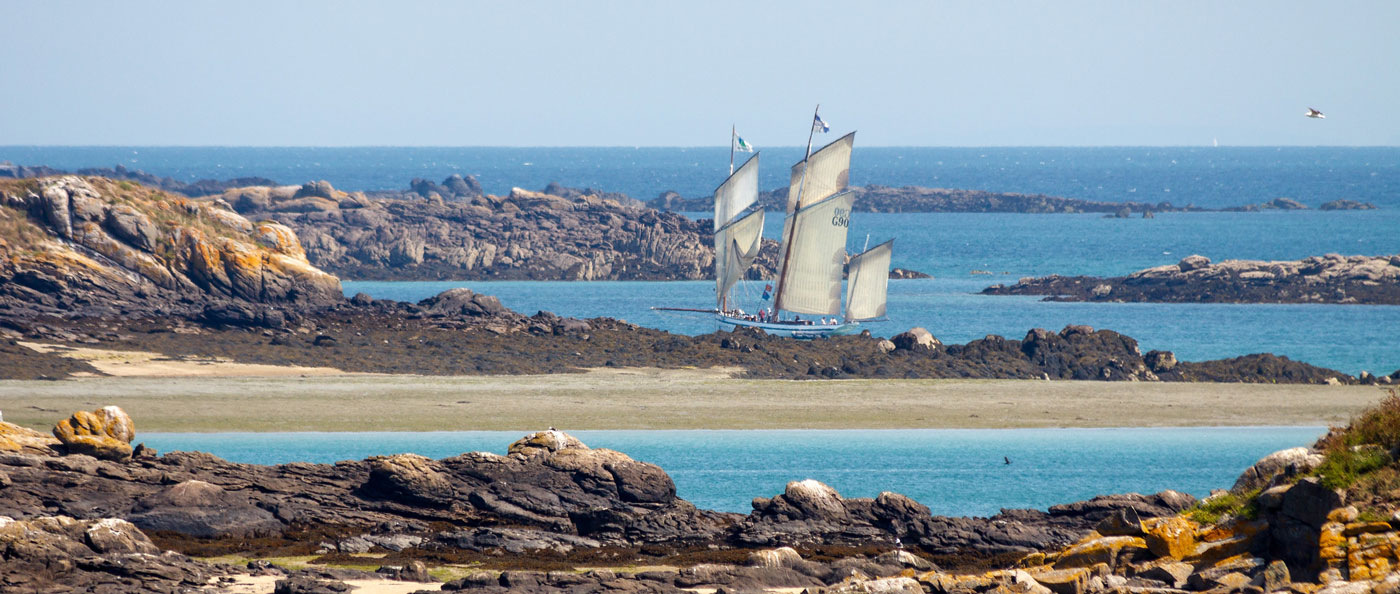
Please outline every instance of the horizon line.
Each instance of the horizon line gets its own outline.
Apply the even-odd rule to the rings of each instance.
[[[13,144],[0,146],[0,150],[20,148],[130,148],[197,149],[232,148],[272,149],[412,149],[432,148],[455,149],[703,149],[726,149],[725,145],[439,145],[435,144],[415,145],[374,144],[358,145],[308,145],[162,144]],[[935,148],[958,149],[1029,149],[1158,148],[1400,148],[1400,145],[1377,144],[1333,145],[1270,144],[1226,144],[1222,145],[1196,144],[1129,145],[1121,144],[1089,145],[1048,145],[861,145],[865,148]],[[771,145],[765,148],[778,149],[802,149],[804,145]]]

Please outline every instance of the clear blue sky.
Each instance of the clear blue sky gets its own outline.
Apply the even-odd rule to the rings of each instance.
[[[967,2],[572,1],[402,2],[257,1],[195,2],[40,2],[4,0],[5,32],[0,38],[0,144],[215,145],[683,146],[724,145],[732,122],[754,146],[800,145],[815,102],[836,131],[858,130],[865,146],[1132,145],[1230,145],[1400,145],[1400,2],[1237,1]],[[1303,118],[1308,105],[1326,112],[1328,120]]]

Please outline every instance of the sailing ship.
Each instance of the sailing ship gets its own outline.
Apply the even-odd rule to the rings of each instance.
[[[756,153],[737,170],[733,170],[731,150],[731,174],[715,191],[714,238],[717,306],[713,313],[721,328],[745,327],[761,329],[770,334],[807,339],[858,333],[860,324],[885,317],[889,265],[892,252],[892,239],[851,257],[847,264],[845,248],[854,195],[848,188],[850,161],[854,139],[854,131],[812,153],[812,135],[828,128],[815,111],[805,158],[792,167],[777,277],[773,280],[772,305],[768,306],[768,290],[758,311],[751,314],[731,304],[730,293],[747,272],[760,249],[764,211],[753,207],[758,198],[757,177],[760,155]],[[840,293],[844,268],[848,269],[844,310]]]

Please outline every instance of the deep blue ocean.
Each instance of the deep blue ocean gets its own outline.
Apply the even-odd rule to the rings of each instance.
[[[747,513],[752,498],[781,493],[788,481],[812,478],[827,483],[847,497],[873,497],[883,490],[903,493],[930,507],[934,514],[988,516],[1003,508],[1045,508],[1102,494],[1129,492],[1154,493],[1168,488],[1203,497],[1213,489],[1229,489],[1237,476],[1257,459],[1279,449],[1310,444],[1326,431],[1320,427],[1252,427],[1244,428],[1040,429],[988,430],[570,431],[591,447],[607,447],[660,466],[675,480],[678,495],[703,508]],[[177,433],[142,433],[136,438],[159,450],[200,450],[239,462],[266,464],[300,461],[327,463],[409,451],[437,459],[473,450],[501,453],[523,433],[499,432],[203,434]]]
[[[1214,259],[1293,259],[1329,253],[1378,255],[1400,253],[1400,147],[1286,147],[917,148],[856,146],[852,167],[852,184],[913,185],[1033,193],[1107,201],[1164,201],[1218,208],[1292,197],[1315,208],[1329,199],[1346,198],[1377,204],[1380,210],[1335,212],[1163,213],[1152,219],[1107,219],[1097,215],[947,214],[855,214],[848,249],[895,239],[893,265],[930,273],[935,279],[891,282],[889,321],[869,326],[875,334],[887,336],[921,325],[946,342],[962,342],[992,334],[1018,338],[1031,328],[1083,324],[1116,330],[1137,338],[1144,349],[1171,349],[1181,358],[1194,361],[1266,351],[1349,372],[1389,373],[1400,367],[1400,307],[1328,305],[1097,304],[1045,303],[1032,298],[977,296],[986,285],[1046,274],[1122,275],[1198,253]],[[403,189],[414,176],[439,180],[453,173],[476,174],[487,192],[504,193],[514,186],[538,189],[551,182],[621,192],[646,200],[667,189],[689,196],[707,196],[727,173],[728,155],[724,148],[498,148],[0,147],[0,161],[74,169],[118,165],[184,180],[260,176],[291,184],[324,178],[344,190]],[[691,335],[716,329],[706,318],[651,312],[650,306],[713,307],[712,282],[501,282],[371,283],[346,280],[346,292],[416,300],[459,285],[500,297],[505,305],[528,314],[543,310],[574,317],[608,316]],[[762,189],[784,186],[787,166],[801,157],[801,147],[763,148]],[[761,284],[739,287],[740,302],[756,309]],[[768,217],[766,235],[777,236],[781,217]]]
[[[1255,203],[1289,196],[1313,207],[1332,199],[1347,198],[1400,208],[1400,147],[1005,147],[971,148],[915,147],[862,147],[858,141],[852,160],[851,182],[856,185],[921,186],[1040,194],[1103,201],[1169,202],[1215,208]],[[645,201],[669,189],[690,197],[708,196],[727,174],[728,150],[723,147],[576,147],[570,148],[526,147],[68,147],[0,146],[0,161],[71,169],[120,165],[183,181],[259,176],[290,185],[323,178],[342,190],[405,189],[414,176],[439,181],[451,174],[475,174],[488,193],[502,194],[514,187],[539,190],[551,182],[623,193]],[[759,147],[762,158],[760,189],[786,187],[789,166],[801,159],[803,147]]]

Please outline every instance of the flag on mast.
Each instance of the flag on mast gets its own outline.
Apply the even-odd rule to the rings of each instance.
[[[752,146],[736,134],[733,137],[733,144],[732,146],[733,150],[740,152],[754,152]]]
[[[820,132],[824,133],[829,132],[829,125],[821,119],[819,115],[814,113],[814,119],[812,129],[815,132]]]

